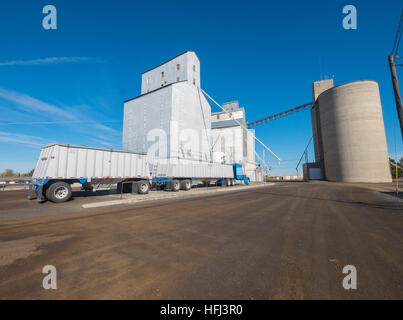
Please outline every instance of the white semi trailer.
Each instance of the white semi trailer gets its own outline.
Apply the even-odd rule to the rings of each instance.
[[[161,187],[168,191],[190,190],[193,183],[202,182],[206,184],[214,182],[224,186],[234,186],[236,179],[248,185],[249,179],[242,174],[242,164],[231,165],[180,159],[162,159],[156,160],[151,172],[147,163],[147,155],[114,149],[99,148],[77,145],[69,145],[53,143],[43,147],[30,184],[28,199],[36,198],[41,202],[47,200],[54,202],[63,202],[69,200],[72,195],[71,184],[80,183],[83,190],[91,191],[116,185],[120,192],[124,191],[143,194],[148,193],[151,187]]]

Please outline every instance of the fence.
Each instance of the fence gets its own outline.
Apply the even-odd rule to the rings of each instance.
[[[6,188],[15,187],[24,187],[24,189],[28,189],[29,187],[29,182],[31,178],[32,177],[0,177],[0,190],[4,191]]]

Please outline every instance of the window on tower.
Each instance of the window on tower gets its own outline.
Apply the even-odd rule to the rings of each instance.
[[[164,72],[161,72],[161,77],[164,78]]]
[[[196,85],[196,81],[194,77],[193,80],[193,85]]]
[[[177,64],[176,67],[176,68],[179,72],[180,68],[180,64]]]
[[[197,66],[193,65],[193,71],[196,71],[196,67]]]

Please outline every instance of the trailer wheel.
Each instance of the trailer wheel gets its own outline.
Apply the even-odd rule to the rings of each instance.
[[[64,202],[70,199],[72,195],[72,191],[71,187],[68,183],[64,182],[60,181],[62,182],[57,182],[50,185],[47,189],[45,194],[47,199],[53,202],[58,203]]]
[[[171,191],[177,192],[179,191],[181,186],[180,185],[180,181],[176,180],[173,180],[171,183]]]
[[[188,191],[190,190],[192,186],[192,182],[189,180],[185,180],[181,183],[182,185],[181,186],[182,190]]]
[[[225,185],[226,187],[230,187],[231,185],[231,180],[229,179],[225,179]]]
[[[147,182],[141,182],[137,184],[137,188],[138,194],[148,194],[150,189],[150,184]]]
[[[231,186],[234,186],[235,184],[235,183],[234,179],[231,179]]]

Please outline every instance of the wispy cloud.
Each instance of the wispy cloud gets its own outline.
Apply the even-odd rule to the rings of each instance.
[[[119,136],[121,135],[121,132],[118,131],[114,129],[99,123],[98,123],[94,125],[95,128],[101,130],[105,131],[105,132]]]
[[[90,141],[93,143],[95,143],[95,145],[103,147],[115,147],[115,145],[111,142],[101,138],[100,139],[96,138],[89,138],[89,142]]]
[[[47,143],[46,142],[43,138],[35,136],[28,135],[22,134],[18,134],[0,131],[0,141],[10,142],[24,144],[34,146],[42,146]]]
[[[3,126],[23,125],[25,128],[30,125],[55,125],[68,127],[72,130],[85,137],[84,139],[93,138],[95,143],[107,146],[116,145],[118,138],[120,141],[121,132],[101,123],[120,122],[116,120],[99,121],[90,116],[91,108],[84,106],[77,107],[67,106],[58,106],[35,98],[29,95],[0,87],[0,99],[14,103],[13,110],[14,113],[16,108],[30,115],[29,121],[9,121],[1,119],[0,126],[5,127]],[[0,141],[22,143],[34,145],[43,145],[45,140],[41,138],[19,134],[13,134],[0,131]],[[1,118],[5,114],[3,109]]]
[[[0,66],[36,66],[43,65],[64,64],[87,63],[103,63],[106,61],[100,58],[90,57],[49,57],[47,58],[36,59],[28,60],[20,60],[4,61],[0,62]]]
[[[41,101],[26,94],[20,93],[2,88],[0,86],[0,98],[2,98],[24,107],[26,110],[24,111],[31,111],[43,113],[48,116],[50,115],[59,116],[63,118],[72,119],[76,117],[70,113],[65,111],[58,107],[54,105]]]

